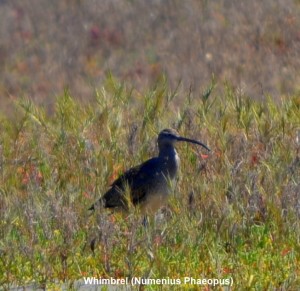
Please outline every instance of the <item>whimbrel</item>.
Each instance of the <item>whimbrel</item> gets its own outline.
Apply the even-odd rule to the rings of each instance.
[[[182,141],[197,144],[210,151],[208,147],[199,141],[179,136],[175,130],[169,129],[164,129],[159,133],[157,143],[158,141],[159,154],[158,156],[150,159],[138,166],[131,168],[123,174],[111,184],[110,189],[95,203],[88,210],[94,210],[98,204],[106,208],[115,208],[128,209],[128,199],[125,194],[127,189],[130,191],[130,198],[133,205],[140,205],[142,212],[147,214],[154,213],[165,204],[170,190],[170,183],[175,179],[179,166],[179,158],[175,148],[175,143]]]

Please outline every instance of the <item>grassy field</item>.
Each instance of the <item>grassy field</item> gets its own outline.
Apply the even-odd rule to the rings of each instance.
[[[230,278],[234,281],[231,290],[296,290],[300,285],[299,239],[300,233],[300,96],[291,97],[275,103],[268,95],[258,102],[231,88],[229,84],[219,84],[216,94],[214,81],[203,91],[186,92],[184,97],[170,90],[163,78],[153,87],[142,93],[117,81],[109,75],[102,88],[95,91],[95,102],[83,105],[78,102],[66,91],[57,98],[54,115],[47,115],[45,110],[24,99],[16,102],[14,118],[1,116],[0,129],[0,286],[6,289],[13,285],[24,285],[34,282],[49,289],[60,289],[59,284],[66,282],[71,290],[73,282],[88,276],[122,278],[126,277],[165,278]],[[90,215],[86,210],[122,171],[156,154],[156,136],[164,128],[175,128],[184,136],[201,140],[213,150],[210,154],[193,145],[183,144],[177,148],[182,162],[177,186],[167,208],[146,228],[141,225],[141,217],[135,208],[128,216],[101,211]],[[224,287],[204,286],[202,290],[229,290]],[[176,288],[190,290],[201,286],[187,284]],[[168,287],[146,285],[146,290],[160,290]]]
[[[0,5],[0,112],[10,110],[10,99],[28,95],[38,104],[45,104],[50,112],[54,103],[53,96],[61,93],[65,87],[69,86],[72,96],[85,101],[91,99],[93,89],[103,82],[107,73],[111,72],[120,79],[140,90],[144,90],[156,82],[161,73],[168,76],[169,85],[174,89],[178,81],[182,82],[182,94],[192,86],[195,90],[209,82],[212,74],[222,82],[228,80],[236,87],[241,87],[251,98],[258,99],[266,93],[271,94],[274,99],[280,100],[281,96],[288,96],[300,92],[300,32],[300,0],[272,0],[232,1],[180,0],[106,0],[98,1],[64,0],[57,1],[41,0],[1,0]]]

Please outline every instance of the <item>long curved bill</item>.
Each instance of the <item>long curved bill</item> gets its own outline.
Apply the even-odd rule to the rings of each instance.
[[[183,141],[191,143],[197,144],[203,147],[208,151],[210,151],[210,149],[204,144],[196,140],[191,139],[183,137],[177,137],[177,141]]]

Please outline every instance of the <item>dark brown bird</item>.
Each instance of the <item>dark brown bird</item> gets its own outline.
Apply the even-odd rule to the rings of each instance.
[[[125,194],[127,188],[130,194],[130,200],[133,205],[140,205],[142,212],[149,214],[154,213],[161,207],[164,205],[170,192],[170,182],[174,181],[179,167],[179,158],[175,148],[176,142],[187,142],[197,144],[203,147],[208,151],[211,151],[208,147],[199,141],[179,136],[175,130],[169,129],[165,129],[159,133],[157,143],[158,141],[159,155],[156,157],[152,158],[141,164],[128,170],[112,183],[109,190],[95,203],[88,210],[94,210],[98,204],[106,208],[120,208],[126,210],[128,209],[128,199]]]

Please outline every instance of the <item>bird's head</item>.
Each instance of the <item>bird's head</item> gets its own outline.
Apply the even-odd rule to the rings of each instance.
[[[206,145],[199,141],[192,139],[187,138],[180,136],[176,130],[172,129],[165,129],[161,131],[158,136],[158,142],[159,148],[161,148],[165,146],[174,146],[176,142],[184,141],[187,142],[197,144],[203,147],[207,150],[210,151],[210,150]]]

